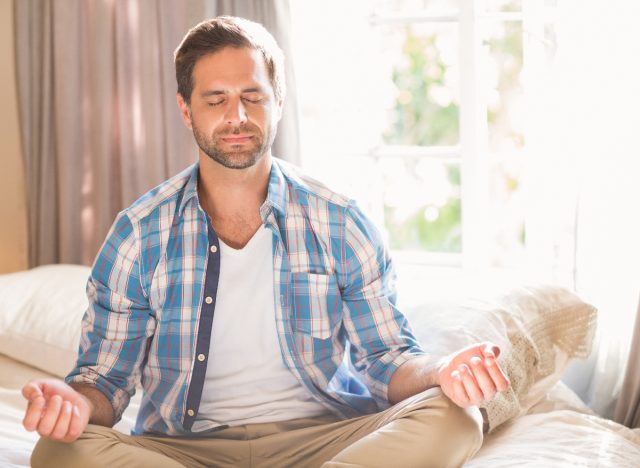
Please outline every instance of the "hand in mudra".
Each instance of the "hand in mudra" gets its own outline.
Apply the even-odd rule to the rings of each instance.
[[[493,399],[497,393],[507,390],[510,383],[496,359],[500,353],[500,348],[495,344],[487,342],[472,345],[452,354],[443,360],[438,369],[438,377],[440,385],[444,394],[460,407],[478,406]]]
[[[87,399],[61,380],[51,379],[38,379],[28,383],[22,388],[22,393],[28,404],[23,421],[23,425],[27,431],[37,431],[40,436],[54,440],[67,443],[76,440],[82,433],[87,426],[91,412],[91,406]]]

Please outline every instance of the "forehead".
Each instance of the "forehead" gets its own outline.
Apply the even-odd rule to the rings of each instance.
[[[217,52],[203,56],[196,62],[193,71],[194,90],[201,90],[212,88],[225,88],[240,87],[252,84],[270,88],[270,83],[267,68],[263,56],[258,50],[247,48],[226,47]]]

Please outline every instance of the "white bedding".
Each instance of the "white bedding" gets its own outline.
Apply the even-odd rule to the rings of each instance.
[[[22,420],[26,406],[26,402],[22,396],[20,389],[28,381],[35,378],[59,378],[19,362],[0,353],[0,468],[15,467],[29,467],[30,452],[38,439],[38,434],[27,432],[22,426]],[[136,394],[120,422],[115,427],[126,434],[133,427],[136,414],[139,406],[140,394]]]
[[[486,437],[482,448],[466,466],[470,468],[485,467],[563,467],[567,466],[594,467],[640,467],[640,429],[631,430],[596,416],[563,383],[557,383],[542,401],[530,408],[527,414],[502,425]],[[0,467],[28,467],[30,452],[37,439],[37,433],[27,433],[21,426],[25,403],[20,393],[21,386],[29,379],[48,375],[41,371],[25,365],[0,354]],[[139,395],[136,395],[121,421],[116,427],[126,433],[132,425],[138,406]]]
[[[509,390],[500,394],[484,408],[487,426],[491,430],[478,454],[468,463],[468,467],[538,467],[579,466],[640,468],[640,429],[631,430],[596,416],[564,385],[558,382],[571,360],[588,356],[596,326],[596,309],[570,291],[549,285],[525,286],[510,289],[500,296],[461,291],[456,280],[454,293],[434,300],[434,291],[425,291],[424,295],[431,298],[404,309],[419,340],[430,355],[444,356],[469,344],[488,341],[498,344],[502,350],[499,360],[511,383]],[[76,265],[50,265],[0,276],[0,467],[28,466],[30,453],[38,435],[24,431],[21,424],[25,406],[19,390],[31,378],[47,376],[43,369],[60,379],[72,367],[77,353],[81,319],[87,304],[85,285],[90,268]],[[132,427],[140,397],[138,393],[116,428],[126,433]]]

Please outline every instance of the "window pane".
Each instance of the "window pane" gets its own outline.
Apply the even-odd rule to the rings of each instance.
[[[523,64],[523,38],[522,23],[518,21],[487,21],[484,25],[484,69],[487,74],[487,109],[489,149],[490,202],[488,219],[491,230],[491,257],[493,266],[500,267],[516,266],[523,260],[525,236],[524,225],[524,204],[521,184],[524,167],[524,98],[521,80]],[[501,2],[505,5],[513,6],[514,2]]]
[[[458,55],[458,28],[457,24],[437,23],[416,23],[407,25],[391,25],[381,26],[385,48],[379,56],[391,62],[390,66],[394,88],[394,100],[390,109],[387,129],[382,136],[385,144],[403,145],[445,145],[456,144],[459,139],[459,78]]]
[[[488,217],[488,224],[491,228],[491,262],[494,267],[512,267],[519,266],[524,260],[525,235],[526,237],[524,215],[525,211],[523,191],[521,182],[524,166],[524,152],[517,152],[497,153],[490,154],[490,203]]]
[[[518,12],[522,11],[522,0],[485,0],[486,10],[490,12]]]
[[[375,12],[380,15],[391,14],[409,14],[418,12],[431,11],[436,12],[457,10],[459,8],[460,0],[377,0],[373,2]]]
[[[520,21],[511,22],[489,21],[485,25],[486,30],[484,56],[487,82],[489,87],[486,91],[488,96],[487,111],[489,138],[489,146],[492,151],[500,151],[523,148],[524,144],[523,127],[524,114],[523,103],[523,92],[521,82],[521,76],[523,65],[523,42],[522,25]]]
[[[409,250],[425,250],[435,252],[461,252],[462,235],[461,230],[460,175],[460,164],[425,158],[384,158],[379,161],[380,170],[384,180],[384,205],[385,225],[389,238],[389,244],[392,249]]]

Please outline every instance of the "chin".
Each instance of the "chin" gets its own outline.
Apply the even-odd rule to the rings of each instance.
[[[240,153],[219,153],[212,155],[207,155],[213,160],[225,167],[231,169],[246,169],[255,165],[264,157],[264,153],[260,154],[253,152],[248,153],[244,152]]]

